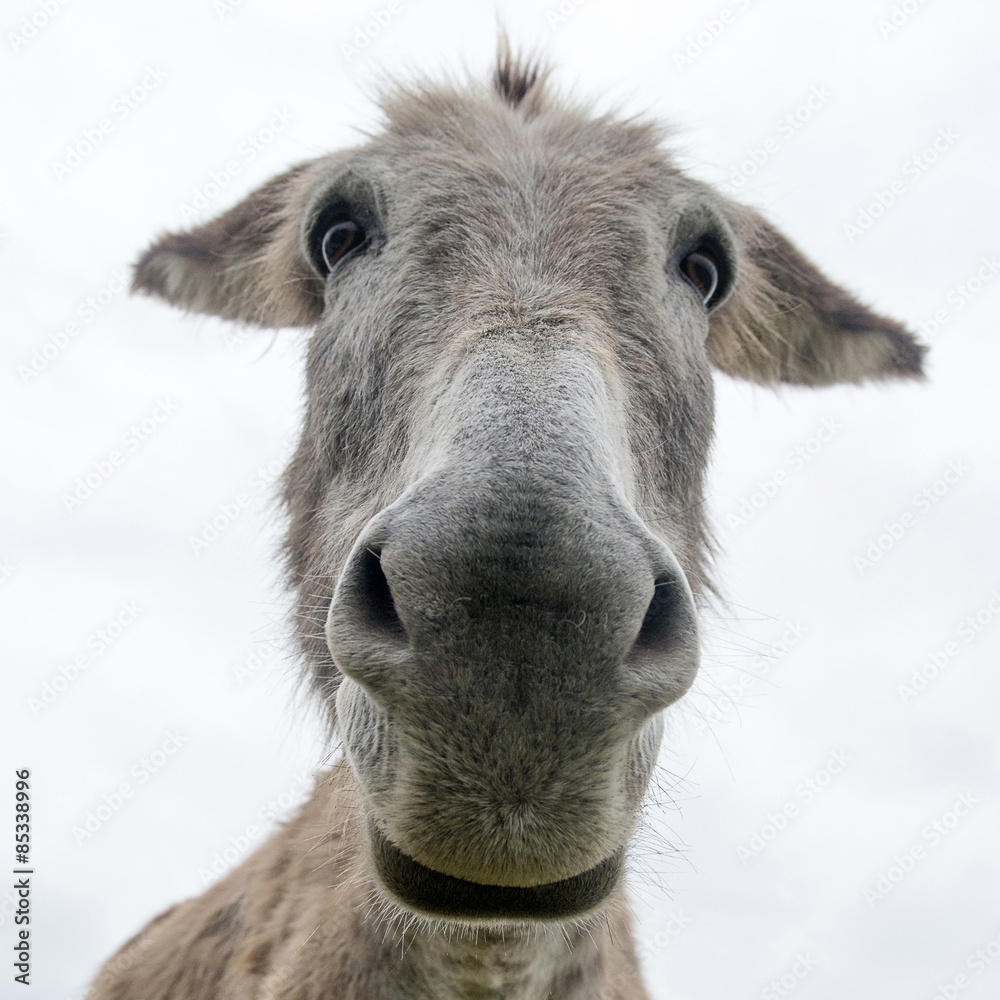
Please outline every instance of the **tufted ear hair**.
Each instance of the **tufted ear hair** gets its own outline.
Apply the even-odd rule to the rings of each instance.
[[[162,234],[142,255],[136,264],[131,291],[155,295],[182,309],[274,328],[311,325],[319,319],[323,303],[323,283],[301,250],[300,226],[312,190],[315,161],[297,165],[251,192],[242,201],[214,219],[187,231]]]
[[[816,386],[893,378],[923,378],[922,360],[926,350],[900,323],[869,310],[841,287],[828,280],[782,233],[755,211],[729,201],[726,214],[736,237],[736,284],[732,294],[711,317],[707,347],[713,363],[724,373],[763,384],[787,383]]]

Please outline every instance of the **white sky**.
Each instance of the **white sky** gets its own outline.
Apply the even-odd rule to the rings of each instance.
[[[637,935],[656,1000],[760,997],[804,955],[796,998],[931,998],[963,974],[962,998],[987,1000],[1000,992],[1000,960],[982,969],[969,955],[1000,943],[1000,825],[997,720],[1000,582],[997,371],[1000,367],[997,44],[1000,8],[984,1],[675,3],[596,0],[564,5],[501,0],[495,5],[405,0],[363,52],[347,57],[344,47],[378,6],[271,0],[194,0],[142,5],[113,0],[70,2],[28,39],[14,37],[42,5],[10,0],[0,17],[0,89],[4,95],[0,259],[3,314],[0,611],[3,625],[1,830],[10,831],[13,768],[33,769],[35,1000],[76,999],[102,959],[155,912],[200,890],[199,870],[269,815],[269,802],[289,801],[328,751],[314,719],[294,706],[291,663],[266,641],[284,635],[268,484],[297,427],[300,334],[251,335],[116,292],[118,278],[157,231],[183,224],[218,172],[239,164],[200,217],[212,214],[293,161],[352,142],[374,118],[364,89],[381,68],[488,67],[498,13],[515,40],[539,45],[553,57],[561,86],[674,122],[684,164],[765,211],[829,273],[881,310],[924,330],[933,349],[927,386],[768,393],[721,379],[711,501],[725,551],[719,569],[735,619],[708,621],[709,651],[696,690],[671,717],[653,826],[683,850],[666,857],[652,832],[642,838],[635,863]],[[252,502],[204,553],[193,555],[188,540],[213,513],[245,491]],[[79,508],[67,511],[63,495],[116,449],[124,460]],[[125,780],[136,793],[81,844],[72,830]],[[50,706],[33,713],[31,701],[82,653],[89,663]],[[854,559],[906,513],[910,522],[877,563],[861,572]],[[920,859],[881,901],[865,891],[917,846]],[[934,655],[947,666],[904,705],[897,688]],[[894,191],[892,204],[861,233],[848,233],[865,205]],[[103,138],[76,166],[55,167],[105,119]],[[742,525],[731,517],[779,472],[782,482]],[[788,806],[785,829],[749,857],[754,835]],[[180,746],[142,782],[143,761],[174,733]],[[6,954],[13,939],[6,890],[0,889],[0,937]],[[712,40],[682,67],[677,60],[700,30]],[[43,349],[55,354],[27,381],[18,371]],[[96,634],[121,617],[118,639],[100,652]],[[914,500],[957,467],[933,504]]]

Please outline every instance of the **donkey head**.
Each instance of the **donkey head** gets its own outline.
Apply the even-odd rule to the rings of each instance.
[[[559,920],[594,911],[615,892],[661,737],[661,711],[685,693],[698,666],[697,600],[707,589],[703,483],[713,424],[712,368],[761,383],[825,384],[920,375],[922,350],[899,324],[872,313],[827,279],[763,218],[677,170],[652,125],[594,116],[551,95],[537,70],[502,55],[492,88],[419,85],[384,97],[385,128],[362,146],[295,166],[201,228],[161,237],[139,260],[134,286],[186,309],[270,327],[314,326],[308,349],[306,426],[283,483],[291,522],[286,547],[290,580],[299,595],[300,640],[315,691],[338,729],[361,794],[370,875],[384,898],[414,913],[475,922]]]

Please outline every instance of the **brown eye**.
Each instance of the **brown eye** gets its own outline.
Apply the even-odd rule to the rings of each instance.
[[[714,260],[704,252],[696,251],[685,257],[681,263],[681,273],[699,294],[706,307],[710,305],[719,285],[719,270]]]
[[[339,222],[328,229],[323,237],[321,245],[321,255],[327,274],[331,273],[339,262],[363,246],[366,241],[366,235],[363,229],[351,220]]]

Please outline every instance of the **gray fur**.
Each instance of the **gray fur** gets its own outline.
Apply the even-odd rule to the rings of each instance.
[[[697,605],[711,589],[703,488],[713,422],[712,368],[759,382],[815,385],[921,375],[921,349],[899,324],[870,312],[828,280],[761,216],[679,172],[653,124],[598,116],[553,94],[542,72],[502,51],[492,88],[421,83],[391,90],[384,99],[385,128],[361,147],[296,166],[211,223],[155,242],[138,263],[134,287],[188,309],[269,326],[315,325],[307,361],[307,408],[301,441],[285,475],[287,580],[299,596],[299,641],[313,690],[345,744],[332,801],[350,813],[359,901],[343,894],[337,928],[361,942],[406,919],[412,935],[397,973],[378,972],[379,991],[353,993],[359,975],[374,983],[377,948],[356,947],[352,975],[311,991],[320,960],[305,962],[276,996],[642,997],[626,920],[617,915],[618,936],[547,938],[536,930],[548,921],[571,928],[620,906],[620,867],[656,757],[664,709],[684,693],[698,668]],[[266,878],[250,861],[246,872],[199,910],[194,900],[178,922],[227,914],[228,953],[254,940],[258,966],[291,932],[292,923],[266,931],[245,902]],[[344,202],[376,240],[325,281],[312,265],[307,233],[332,202]],[[683,257],[701,245],[717,254],[730,288],[709,313],[680,272]],[[157,930],[163,977],[192,945],[166,921]],[[148,980],[94,997],[209,996],[194,990],[157,994]],[[258,997],[264,980],[238,979],[216,995]],[[304,834],[281,831],[268,849],[294,853]],[[313,907],[316,891],[303,875],[289,890]],[[505,927],[502,958],[488,928]]]

